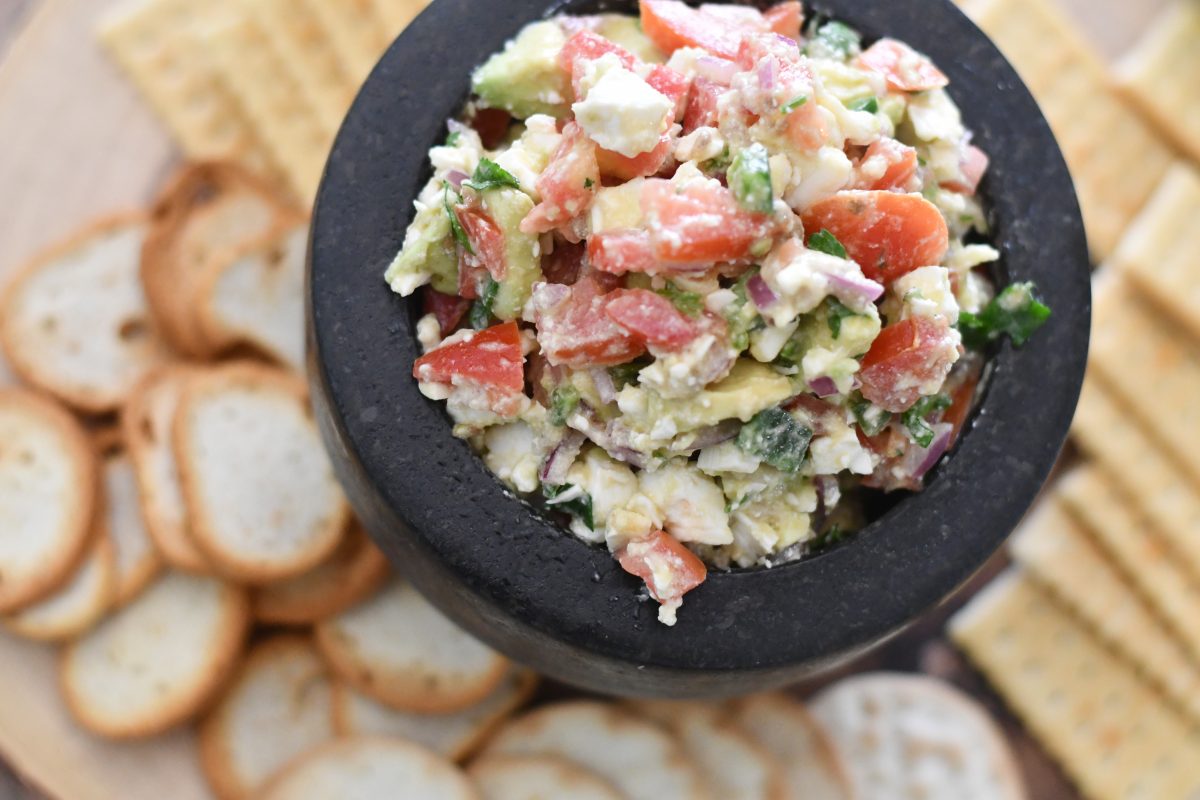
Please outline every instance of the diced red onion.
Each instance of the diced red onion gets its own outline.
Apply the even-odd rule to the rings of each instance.
[[[694,433],[694,437],[689,445],[689,449],[697,450],[723,443],[736,437],[742,426],[739,420],[731,419],[700,430]]]
[[[591,378],[601,401],[607,404],[615,401],[617,397],[617,393],[616,388],[611,376],[606,369],[598,368],[590,371]]]
[[[447,122],[447,128],[450,133],[457,133],[461,134],[473,131],[473,129],[468,125],[456,119],[449,119]]]
[[[751,298],[757,307],[761,310],[765,310],[771,307],[778,301],[778,297],[761,276],[762,275],[755,275],[747,281],[747,290]]]
[[[766,58],[760,65],[757,73],[759,85],[764,91],[771,92],[775,90],[778,76],[777,64],[774,58]]]
[[[712,56],[700,56],[695,63],[695,69],[697,74],[715,83],[725,86],[729,86],[738,71],[737,63]]]
[[[566,482],[567,473],[579,454],[586,437],[581,433],[572,429],[567,429],[566,433],[546,458],[539,473],[540,482],[550,485],[560,485]]]
[[[833,379],[827,376],[820,376],[810,381],[809,386],[818,397],[823,398],[832,396],[839,393],[838,387]]]
[[[945,453],[949,447],[953,433],[953,425],[946,423],[940,423],[934,426],[934,440],[928,448],[918,449],[923,455],[917,467],[913,471],[913,477],[918,480],[922,478],[932,469]]]
[[[883,295],[885,288],[882,284],[866,278],[861,278],[836,274],[828,274],[827,279],[832,286],[836,295],[843,301],[857,299],[873,303]]]
[[[454,170],[446,174],[445,178],[456,190],[461,188],[463,182],[469,179],[469,176],[460,171]]]
[[[631,448],[623,447],[614,447],[608,452],[612,457],[639,469],[644,469],[648,466],[649,462],[644,454]]]

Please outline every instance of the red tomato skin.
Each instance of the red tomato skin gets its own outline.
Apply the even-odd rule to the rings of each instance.
[[[650,86],[675,102],[676,112],[674,119],[678,120],[682,118],[688,106],[688,101],[691,88],[691,81],[680,73],[664,65],[655,65],[651,69],[646,81]]]
[[[774,233],[774,222],[770,216],[743,211],[728,189],[715,182],[694,183],[683,189],[668,181],[651,179],[644,184],[641,200],[643,210],[650,222],[649,228],[654,256],[658,260],[684,269],[726,261],[738,261],[749,257],[751,249],[756,242]]]
[[[884,138],[871,144],[857,166],[860,171],[855,188],[866,190],[889,191],[905,190],[915,176],[918,168],[918,156],[915,148],[907,146],[894,139]],[[861,170],[869,164],[873,166],[880,161],[887,164],[885,172],[879,177],[870,176],[861,174]]]
[[[496,149],[504,140],[512,123],[513,119],[509,113],[503,109],[483,108],[477,108],[469,124],[479,135],[485,148],[490,149]]]
[[[810,207],[801,217],[808,236],[827,228],[845,246],[850,257],[860,265],[866,277],[886,285],[917,268],[941,263],[948,249],[949,233],[944,219],[936,207],[920,196],[880,191],[851,191],[841,192]]]
[[[960,164],[963,180],[944,183],[942,187],[948,190],[972,196],[976,193],[981,182],[990,164],[990,159],[984,151],[974,145],[967,145]]]
[[[683,135],[689,134],[701,127],[716,127],[719,122],[718,101],[726,88],[714,82],[702,77],[695,77],[683,119]]]
[[[780,3],[767,10],[764,15],[770,29],[774,32],[798,41],[800,37],[803,24],[803,10],[801,2],[793,1]]]
[[[588,138],[580,126],[572,120],[563,129],[563,141],[536,184],[542,200],[521,223],[521,230],[526,233],[543,233],[566,226],[573,220],[588,211],[601,181],[596,145]]]
[[[909,409],[920,397],[919,385],[931,380],[944,378],[953,362],[948,356],[947,340],[951,334],[949,323],[943,319],[933,320],[921,317],[914,317],[888,326],[882,330],[863,359],[859,375],[862,394],[866,399],[892,413],[900,413]]]
[[[601,366],[613,366],[627,362],[645,353],[644,343],[611,320],[604,311],[611,295],[603,293],[600,285],[590,277],[584,277],[571,287],[568,294],[557,302],[541,302],[539,295],[548,294],[544,287],[535,287],[533,303],[537,336],[542,352],[551,366],[584,369]]]
[[[519,330],[515,322],[500,324],[476,333],[468,340],[452,343],[431,351],[417,360],[414,365],[413,375],[418,381],[452,384],[456,378],[460,384],[469,384],[486,388],[498,396],[522,394],[524,387],[524,361]]]
[[[491,217],[480,209],[467,206],[459,206],[455,208],[456,215],[472,246],[474,256],[495,280],[502,281],[507,273],[507,259],[503,232]]]
[[[670,350],[682,348],[696,338],[699,330],[693,321],[677,309],[670,300],[649,290],[641,289],[627,289],[614,291],[605,307],[606,314],[616,323],[651,346]]]
[[[586,252],[586,246],[582,243],[572,243],[555,239],[553,251],[543,257],[541,266],[545,280],[549,283],[568,285],[573,285],[580,277]]]
[[[648,232],[640,230],[605,231],[594,235],[588,240],[588,256],[590,265],[596,270],[613,275],[623,275],[629,272],[652,273],[656,271],[659,263],[654,256],[652,244]]]
[[[581,99],[580,84],[586,63],[610,53],[615,54],[620,60],[625,68],[632,70],[637,66],[640,60],[630,51],[592,31],[580,30],[570,37],[560,53],[559,63],[563,70],[571,77],[576,99]]]
[[[862,53],[858,60],[860,65],[884,76],[892,89],[907,92],[925,91],[944,87],[949,84],[949,79],[927,58],[914,50],[906,44],[897,40],[886,38],[880,40]]]
[[[423,314],[434,314],[438,322],[440,331],[444,337],[455,329],[470,308],[472,302],[461,297],[442,293],[435,290],[431,287],[425,286],[422,300]]]
[[[643,32],[668,56],[683,47],[698,47],[718,56],[732,60],[736,57],[740,36],[739,31],[731,29],[722,21],[689,6],[679,0],[639,0]]]
[[[663,531],[654,531],[647,539],[631,542],[616,553],[617,560],[625,571],[644,580],[651,596],[660,603],[676,601],[703,583],[707,576],[707,568],[699,558],[678,541]]]
[[[654,149],[631,158],[619,153],[596,147],[596,157],[600,172],[603,177],[612,178],[625,182],[636,178],[653,176],[663,171],[672,159],[673,151],[673,143],[669,134],[664,134]]]

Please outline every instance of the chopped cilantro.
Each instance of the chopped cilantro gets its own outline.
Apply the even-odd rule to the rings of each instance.
[[[615,387],[619,390],[625,386],[637,382],[639,372],[647,365],[636,361],[614,366],[609,368],[608,372],[614,383]]]
[[[479,298],[473,303],[469,313],[469,322],[474,330],[481,330],[489,327],[492,313],[492,309],[499,287],[499,283],[489,277],[487,282]]]
[[[592,497],[587,493],[580,490],[577,496],[567,500],[557,500],[562,496],[579,488],[572,484],[565,484],[557,486],[543,484],[542,491],[550,506],[570,513],[581,520],[589,529],[595,530]]]
[[[849,536],[850,532],[843,530],[838,524],[833,524],[827,530],[820,534],[812,541],[811,550],[818,551],[826,549],[840,542]]]
[[[960,314],[958,326],[968,348],[981,349],[991,342],[1007,334],[1017,347],[1024,345],[1037,329],[1041,327],[1051,315],[1051,310],[1036,298],[1036,287],[1031,281],[1009,285],[978,314],[964,312]]]
[[[478,192],[482,192],[499,188],[507,188],[520,189],[520,183],[513,175],[502,168],[495,162],[484,157],[479,163],[470,181],[465,184]]]
[[[797,339],[793,338],[788,341],[781,349],[776,359],[776,363],[781,366],[790,368],[798,365],[802,357],[802,345]]]
[[[700,169],[707,174],[717,173],[725,171],[729,168],[732,160],[731,152],[727,144],[720,155],[706,161],[700,163]]]
[[[840,241],[830,232],[825,228],[809,237],[808,248],[839,258],[847,258],[847,251]]]
[[[742,428],[736,440],[738,446],[744,451],[761,459],[764,463],[786,472],[796,473],[803,463],[810,443],[813,437],[813,431],[803,425],[792,415],[780,408],[776,407],[761,412]]]
[[[857,313],[847,307],[835,298],[830,297],[826,302],[828,311],[827,322],[829,329],[835,340],[840,338],[841,329],[843,320],[849,317],[858,316]]]
[[[953,400],[947,395],[937,395],[922,398],[902,415],[901,420],[910,438],[921,447],[926,448],[932,444],[935,434],[927,419],[933,414],[944,410],[950,406]]]
[[[765,327],[765,323],[757,312],[756,307],[749,303],[746,285],[749,279],[758,273],[757,267],[744,273],[731,287],[736,299],[724,308],[724,315],[729,326],[731,345],[739,352],[746,350],[750,343],[749,334],[753,331]]]
[[[580,395],[578,390],[570,384],[565,384],[557,388],[552,392],[550,400],[551,406],[549,413],[549,419],[552,424],[560,426],[565,425],[568,419],[578,406],[580,402]]]
[[[784,114],[789,114],[794,111],[803,106],[808,102],[808,95],[800,95],[782,106],[780,111]]]
[[[591,189],[594,185],[594,181],[590,178],[585,178],[584,185],[584,189]]]
[[[444,182],[444,207],[449,219],[453,236],[457,243],[468,253],[474,255],[474,251],[465,231],[460,222],[454,209],[454,205],[451,201],[451,193],[453,188],[449,182]]]
[[[849,109],[855,111],[865,111],[874,114],[879,112],[879,103],[877,97],[871,97],[850,103]]]
[[[458,131],[451,131],[446,139],[444,147],[457,147],[461,139],[461,133]]]
[[[673,282],[668,282],[664,288],[655,291],[660,295],[670,300],[678,310],[690,317],[699,317],[704,307],[704,300],[700,294],[679,289]]]
[[[764,145],[756,143],[739,151],[728,169],[727,182],[739,204],[748,211],[764,214],[772,213],[774,206],[774,196],[769,159],[769,153]]]
[[[929,164],[924,157],[918,155],[918,165],[921,167],[925,167]]]
[[[933,202],[936,200],[939,194],[940,190],[937,184],[931,183],[923,188],[921,191],[921,195],[928,201]]]
[[[850,408],[862,432],[867,436],[875,436],[882,432],[892,420],[892,414],[868,401],[856,392],[850,401]]]

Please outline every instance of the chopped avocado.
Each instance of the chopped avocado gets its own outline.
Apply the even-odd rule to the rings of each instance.
[[[570,82],[567,75],[559,65],[559,55],[566,40],[563,30],[556,22],[546,21],[527,25],[515,39],[508,43],[504,51],[493,56],[474,73],[472,87],[485,106],[504,109],[522,120],[536,114],[546,114],[561,119],[569,113]]]
[[[742,428],[736,440],[738,447],[781,471],[795,473],[800,469],[813,436],[813,430],[803,425],[792,415],[780,408],[774,407],[761,412]]]
[[[671,418],[678,432],[685,432],[714,425],[724,420],[736,418],[746,423],[763,410],[778,404],[794,394],[791,382],[765,365],[740,359],[727,378],[688,398],[669,400],[662,398],[653,390],[631,385],[622,390],[618,397],[618,404],[631,423],[639,429],[649,431],[665,417]]]
[[[533,208],[533,201],[525,194],[517,189],[501,188],[487,191],[482,194],[484,208],[504,234],[507,273],[499,285],[491,310],[493,315],[504,322],[517,319],[531,294],[534,283],[541,278],[538,236],[520,231],[520,223]]]
[[[458,294],[458,262],[449,219],[441,205],[421,207],[408,230],[403,247],[385,274],[385,279],[394,291],[404,296],[410,295],[420,286],[428,282],[438,291],[449,294]]]
[[[647,63],[661,64],[666,62],[666,56],[644,33],[638,18],[620,14],[602,14],[596,32],[602,36],[630,51]]]

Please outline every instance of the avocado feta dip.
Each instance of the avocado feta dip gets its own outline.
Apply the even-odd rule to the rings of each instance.
[[[469,440],[500,481],[568,515],[574,535],[609,548],[624,569],[644,580],[665,624],[674,624],[683,597],[714,568],[769,566],[803,557],[854,528],[853,494],[861,488],[913,491],[956,439],[971,408],[989,344],[1004,335],[1020,346],[1050,314],[1029,283],[996,291],[983,267],[997,260],[976,191],[988,165],[947,92],[948,79],[928,58],[893,38],[865,45],[858,33],[837,21],[804,18],[799,2],[782,2],[765,12],[735,5],[688,6],[676,0],[642,0],[640,19],[616,15],[556,18],[532,24],[475,72],[465,122],[450,121],[448,138],[429,152],[433,173],[386,281],[400,295],[420,294],[424,310],[416,331],[425,352],[412,371],[426,397],[446,402],[456,435]]]

